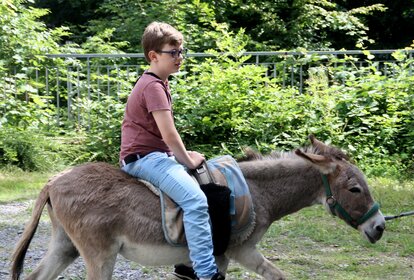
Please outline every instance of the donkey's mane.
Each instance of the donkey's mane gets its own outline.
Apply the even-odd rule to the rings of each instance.
[[[297,156],[295,150],[291,151],[273,151],[268,154],[263,154],[256,150],[250,147],[243,148],[244,155],[238,159],[238,162],[247,161],[275,160],[281,159],[296,158]],[[329,146],[320,147],[314,146],[307,146],[298,149],[302,151],[302,152],[316,154],[335,158],[341,160],[343,159],[349,161],[349,157],[341,150],[335,147]]]

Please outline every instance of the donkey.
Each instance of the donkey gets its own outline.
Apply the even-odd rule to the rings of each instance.
[[[18,279],[22,271],[25,254],[37,227],[43,208],[47,205],[52,227],[52,235],[48,251],[35,270],[26,279],[54,279],[80,255],[85,260],[88,280],[111,279],[117,254],[143,265],[170,265],[189,262],[187,247],[173,247],[166,242],[163,234],[159,200],[146,186],[117,168],[105,163],[88,163],[63,172],[50,179],[41,192],[35,204],[32,215],[15,249],[12,259],[12,279]],[[247,159],[238,163],[250,188],[256,215],[255,226],[250,235],[229,245],[224,255],[217,257],[217,263],[220,271],[225,275],[230,258],[268,280],[285,279],[284,273],[268,260],[256,249],[256,245],[273,222],[302,208],[316,204],[324,204],[327,210],[358,230],[369,242],[374,243],[381,238],[385,227],[385,220],[376,203],[371,196],[364,176],[358,168],[349,162],[347,157],[341,150],[327,145],[310,136],[312,146],[280,155],[272,154],[266,156],[256,153],[249,153]]]

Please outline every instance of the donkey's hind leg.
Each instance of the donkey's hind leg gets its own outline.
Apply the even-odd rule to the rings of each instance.
[[[61,226],[54,225],[52,234],[52,238],[47,252],[45,258],[44,256],[37,268],[25,279],[30,280],[35,279],[50,280],[55,279],[62,271],[78,257],[79,257],[79,253],[66,233]]]
[[[87,280],[111,280],[116,260],[116,258],[120,248],[120,244],[115,243],[111,246],[105,247],[97,247],[99,246],[89,247],[86,251],[85,248],[79,250],[85,262],[87,273]]]
[[[89,226],[80,229],[74,234],[68,233],[77,248],[86,265],[87,280],[111,280],[113,271],[115,266],[116,258],[123,245],[124,244],[112,235],[108,234],[108,229],[104,227],[102,228]]]

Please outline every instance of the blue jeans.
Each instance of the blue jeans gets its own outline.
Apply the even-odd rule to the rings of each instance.
[[[213,249],[211,229],[209,221],[208,206],[206,197],[198,185],[188,174],[185,167],[177,162],[174,157],[169,157],[166,153],[154,152],[134,162],[122,167],[122,170],[131,175],[148,181],[159,188],[179,205],[183,211],[183,219],[185,232],[191,259],[195,271],[198,277],[211,277],[217,272],[217,268],[213,254]]]

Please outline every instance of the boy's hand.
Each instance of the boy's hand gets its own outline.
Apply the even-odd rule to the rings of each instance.
[[[195,169],[200,166],[205,159],[204,155],[198,152],[194,151],[189,151],[187,152],[191,160],[191,164],[192,162],[193,166],[188,166],[188,168],[193,169]]]

